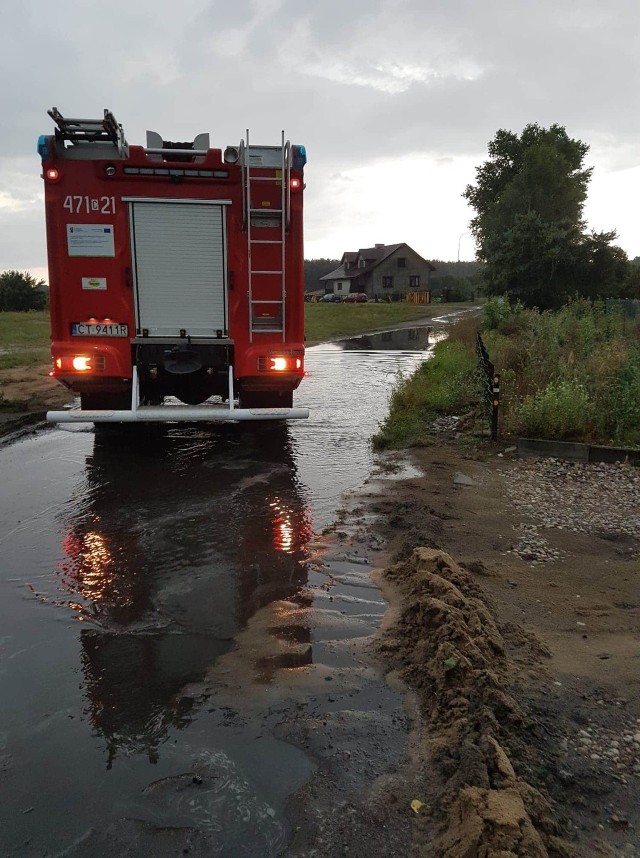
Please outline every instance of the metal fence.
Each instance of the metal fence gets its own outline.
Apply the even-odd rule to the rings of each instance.
[[[490,359],[487,350],[479,332],[476,341],[476,351],[480,370],[483,393],[483,401],[487,418],[490,424],[491,440],[496,441],[498,436],[498,421],[500,390],[500,380]]]
[[[617,299],[607,298],[605,304],[606,313],[620,312],[625,318],[634,319],[640,316],[640,300],[634,299]]]

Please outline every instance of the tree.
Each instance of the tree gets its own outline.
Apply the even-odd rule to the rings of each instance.
[[[583,296],[593,298],[602,297],[603,285],[606,285],[607,297],[633,297],[634,271],[624,251],[611,243],[617,238],[615,231],[596,233],[582,236],[576,250],[577,262],[576,269],[579,291]]]
[[[324,258],[304,260],[304,278],[305,282],[304,287],[306,292],[318,290],[322,287],[319,278],[336,269],[340,264],[339,260]]]
[[[592,170],[584,168],[583,162],[589,147],[580,141],[570,139],[562,126],[554,125],[547,129],[540,128],[537,124],[529,124],[519,137],[511,131],[499,130],[488,146],[489,160],[476,170],[477,184],[468,186],[463,195],[477,211],[476,217],[471,220],[471,228],[479,247],[479,257],[483,259],[484,242],[492,234],[507,229],[518,215],[535,211],[545,220],[562,224],[565,228],[582,227],[582,211]]]
[[[560,306],[572,292],[566,278],[567,272],[571,270],[572,254],[566,231],[554,224],[547,222],[535,211],[516,218],[512,226],[503,232],[489,237],[484,244],[487,261],[485,272],[485,286],[489,294],[496,295],[506,294],[519,301],[525,306],[537,306],[545,309]],[[559,283],[564,283],[563,288],[559,288]]]
[[[0,274],[0,311],[23,311],[44,309],[47,304],[47,287],[44,280],[37,280],[27,272],[20,272],[16,270],[9,270]]]
[[[628,275],[628,262],[623,251],[610,245],[616,236],[614,232],[585,234],[583,211],[592,170],[583,165],[589,147],[584,143],[570,138],[564,127],[555,124],[546,129],[530,123],[519,136],[510,131],[500,130],[488,145],[489,159],[476,170],[477,183],[467,187],[463,195],[477,211],[470,224],[478,247],[478,258],[485,262],[485,285],[489,294],[507,294],[516,297],[526,306],[537,306],[543,309],[558,307],[577,292],[594,297],[605,291],[618,294]]]

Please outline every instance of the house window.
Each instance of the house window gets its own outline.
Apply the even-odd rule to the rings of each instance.
[[[342,291],[343,289],[343,283],[341,282],[337,282],[336,285],[336,291]]]
[[[397,262],[398,268],[406,268],[406,258],[402,257],[397,257]]]
[[[364,268],[365,266],[365,262],[364,258],[360,258],[359,260],[358,258],[358,268]]]
[[[420,286],[420,275],[413,275],[409,277],[409,287],[412,288],[419,288]]]
[[[382,279],[382,284],[383,288],[393,288],[393,280],[394,280],[393,276],[383,276]]]

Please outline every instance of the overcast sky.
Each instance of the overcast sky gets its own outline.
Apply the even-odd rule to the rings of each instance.
[[[34,148],[39,135],[53,132],[46,110],[55,105],[67,116],[99,117],[107,106],[123,126],[129,143],[145,144],[145,129],[157,130],[165,139],[186,140],[208,130],[214,148],[237,143],[249,127],[254,143],[278,143],[282,127],[290,140],[307,146],[305,257],[340,257],[345,250],[404,241],[428,259],[472,259],[475,251],[467,228],[472,214],[461,195],[486,156],[488,142],[500,127],[520,132],[527,123],[560,124],[591,147],[586,164],[595,167],[585,214],[592,229],[617,229],[620,246],[632,257],[640,255],[639,196],[640,3],[632,0],[504,0],[179,0],[114,0],[99,3],[88,0],[25,0],[1,5],[0,22],[0,271],[15,268],[47,276],[40,162]]]

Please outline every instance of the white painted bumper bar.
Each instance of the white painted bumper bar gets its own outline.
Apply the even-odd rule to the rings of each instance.
[[[166,406],[141,406],[134,410],[84,410],[76,408],[60,411],[48,411],[46,417],[48,422],[57,423],[78,423],[82,422],[105,423],[177,422],[197,422],[208,421],[215,422],[224,421],[228,422],[241,421],[305,419],[309,416],[309,408],[266,408],[256,409],[230,408],[223,406],[204,405],[196,406],[164,405]]]
[[[309,417],[309,408],[260,408],[248,409],[235,407],[233,384],[233,367],[229,367],[228,379],[229,379],[228,405],[221,404],[181,405],[143,406],[139,404],[139,389],[137,369],[134,365],[132,383],[132,406],[130,410],[84,410],[80,408],[73,408],[61,411],[47,411],[46,420],[52,423],[78,423],[82,422],[105,423],[176,422],[226,422],[304,419]]]

